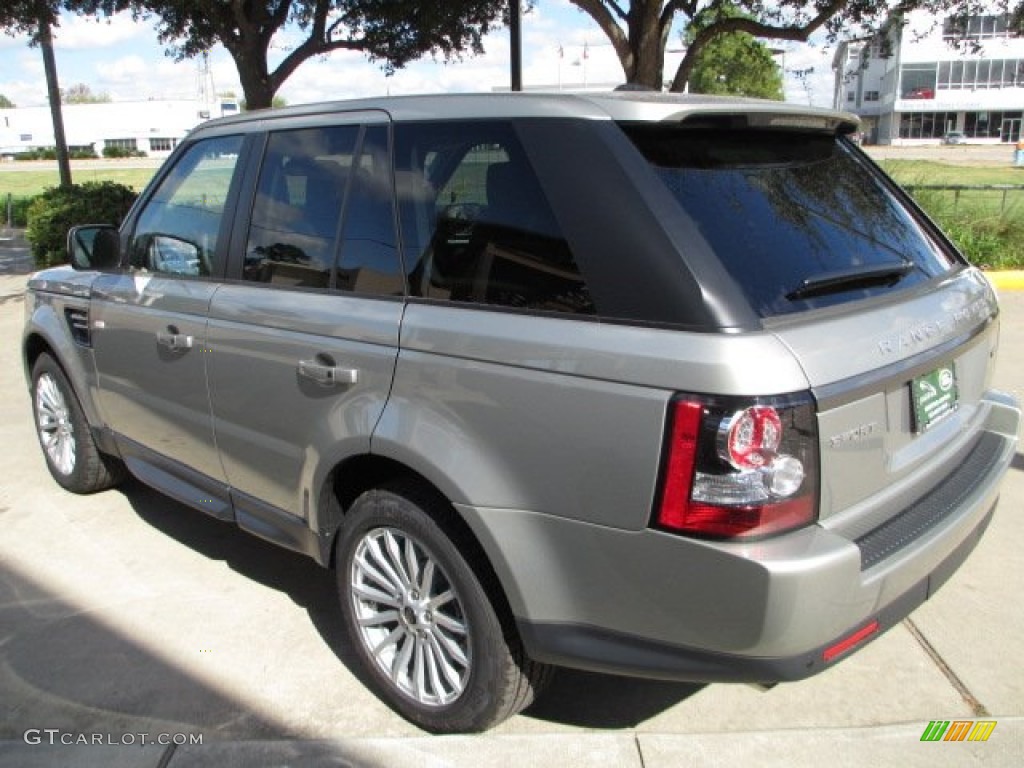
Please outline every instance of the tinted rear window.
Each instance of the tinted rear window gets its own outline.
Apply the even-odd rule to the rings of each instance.
[[[744,291],[756,311],[764,317],[828,306],[911,287],[949,270],[957,261],[927,234],[877,176],[854,157],[856,150],[831,135],[779,131],[709,130],[644,125],[623,127]]]

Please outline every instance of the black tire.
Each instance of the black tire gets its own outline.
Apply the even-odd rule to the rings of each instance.
[[[34,424],[49,472],[58,483],[67,490],[81,494],[92,493],[112,487],[125,477],[124,465],[116,458],[102,453],[97,446],[78,399],[63,370],[51,356],[43,352],[37,359],[32,370],[32,401]]]
[[[476,732],[491,728],[529,705],[548,676],[548,667],[529,660],[508,617],[500,615],[473,565],[475,547],[455,525],[442,523],[455,514],[443,499],[413,486],[369,491],[358,498],[347,515],[337,543],[336,560],[339,595],[346,627],[361,661],[382,698],[406,719],[434,733]]]

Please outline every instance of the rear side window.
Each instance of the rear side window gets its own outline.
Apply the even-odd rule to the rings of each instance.
[[[776,131],[712,130],[632,125],[623,128],[649,162],[761,316],[767,317],[838,304],[908,288],[948,271],[957,261],[931,238],[878,177],[854,157],[854,150],[832,135]]]
[[[246,280],[279,286],[342,291],[372,295],[403,296],[404,278],[397,246],[388,132],[386,125],[344,125],[273,132],[269,137],[254,200],[243,274]]]
[[[428,298],[539,311],[594,314],[594,303],[573,254],[555,218],[548,200],[510,123],[486,121],[462,123],[454,122],[400,124],[395,127],[395,176],[410,295]]]
[[[359,293],[401,296],[405,291],[405,284],[398,252],[393,201],[392,177],[387,128],[384,124],[366,127],[358,157],[352,170],[344,216],[343,232],[335,285],[337,289]]]
[[[361,127],[353,125],[275,132],[269,138],[254,202],[244,269],[244,279],[278,285],[325,289],[329,286],[343,199]]]

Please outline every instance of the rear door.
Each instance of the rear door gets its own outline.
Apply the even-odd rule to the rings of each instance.
[[[238,262],[231,266],[233,280],[214,295],[210,309],[209,342],[212,350],[209,371],[216,438],[227,479],[231,486],[240,525],[260,528],[259,520],[277,528],[296,518],[308,519],[311,492],[340,458],[369,451],[370,437],[388,397],[397,353],[405,284],[397,249],[389,152],[390,127],[384,113],[352,114],[329,126],[283,128],[269,132],[249,219],[236,233]]]

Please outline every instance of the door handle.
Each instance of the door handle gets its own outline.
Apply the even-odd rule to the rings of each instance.
[[[193,336],[179,333],[176,327],[170,326],[167,331],[163,331],[157,332],[156,336],[158,344],[167,348],[172,351],[178,351],[192,348],[193,344]]]
[[[298,374],[323,386],[333,386],[337,384],[350,385],[356,384],[358,380],[358,370],[353,368],[346,368],[333,365],[333,361],[329,362],[323,362],[319,359],[312,360],[300,360],[298,367]]]

